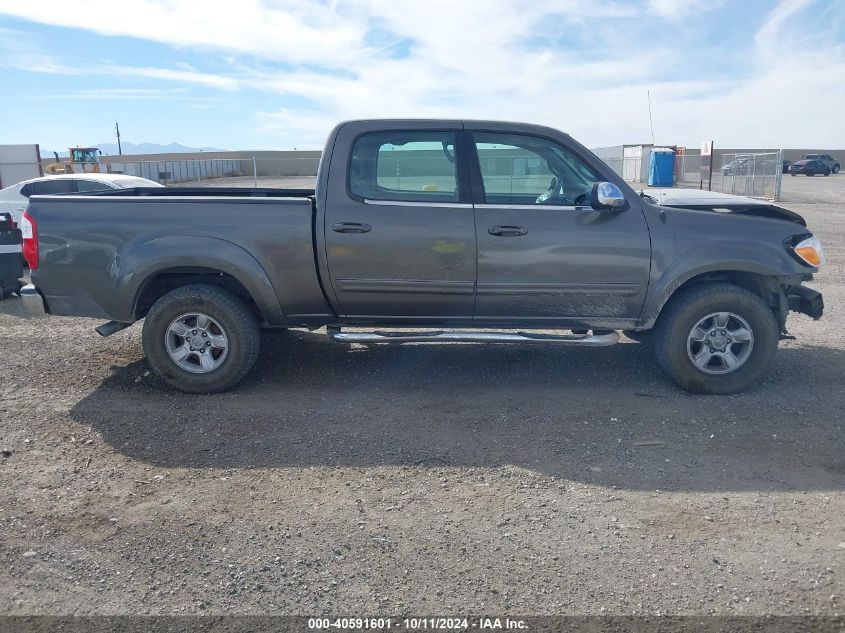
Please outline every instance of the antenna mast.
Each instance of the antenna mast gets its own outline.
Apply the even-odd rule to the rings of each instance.
[[[650,91],[651,90],[647,90],[648,105],[648,109],[650,124],[651,133],[652,141],[652,146],[655,147],[655,139],[653,125],[653,121],[651,108]]]

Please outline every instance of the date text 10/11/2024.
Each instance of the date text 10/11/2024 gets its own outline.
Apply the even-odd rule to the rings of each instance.
[[[472,629],[485,630],[524,630],[529,627],[524,620],[493,617],[470,618],[462,617],[415,617],[401,619],[395,618],[364,618],[347,617],[343,618],[308,618],[308,630],[387,630],[398,628],[405,630],[468,630]]]

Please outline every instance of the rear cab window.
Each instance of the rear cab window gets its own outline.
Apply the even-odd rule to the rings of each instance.
[[[455,133],[451,131],[389,131],[363,134],[354,142],[349,163],[348,190],[352,197],[364,200],[375,200],[428,203],[446,203],[459,201],[459,189]]]

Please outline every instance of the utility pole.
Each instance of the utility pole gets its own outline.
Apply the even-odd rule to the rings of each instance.
[[[122,151],[120,137],[119,125],[116,121],[115,125],[117,140],[119,155],[122,155]]]

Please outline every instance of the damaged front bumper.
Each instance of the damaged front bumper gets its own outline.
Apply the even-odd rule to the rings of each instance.
[[[821,318],[823,314],[824,306],[822,294],[816,291],[806,287],[800,285],[789,287],[787,294],[788,310],[805,314],[816,320]]]

